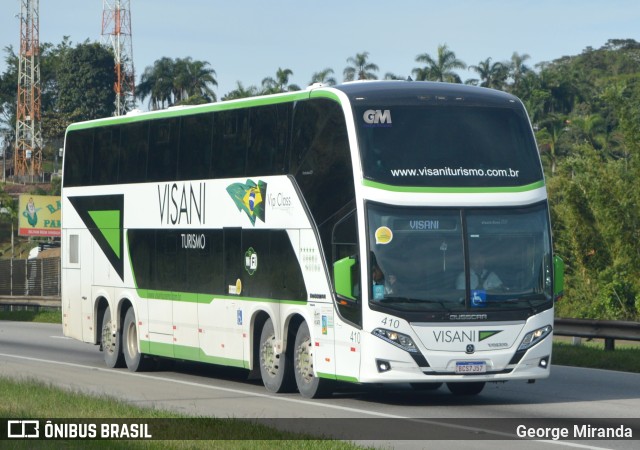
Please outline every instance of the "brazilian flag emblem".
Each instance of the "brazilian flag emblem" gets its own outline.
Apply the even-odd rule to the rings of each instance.
[[[264,181],[258,181],[257,185],[253,180],[248,179],[245,183],[235,183],[228,186],[226,190],[235,203],[238,209],[245,212],[254,226],[257,218],[265,223],[265,204],[267,185]]]

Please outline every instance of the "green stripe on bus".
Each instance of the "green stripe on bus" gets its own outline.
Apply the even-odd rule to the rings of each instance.
[[[226,300],[251,301],[265,303],[273,303],[297,305],[306,304],[308,300],[286,300],[237,296],[221,295],[203,294],[168,291],[145,289],[137,289],[137,293],[140,298],[159,300],[168,300],[189,303],[209,304],[216,300]]]
[[[346,382],[355,383],[359,383],[359,380],[356,378],[351,376],[337,375],[319,372],[317,372],[316,375],[319,378],[321,378],[341,381]]]
[[[188,116],[196,114],[230,110],[247,108],[251,107],[272,105],[291,102],[308,99],[310,91],[300,91],[282,95],[257,97],[245,100],[236,100],[197,106],[190,106],[182,108],[178,107],[169,109],[122,116],[72,124],[68,127],[68,131],[80,130],[106,126],[132,123],[143,121]]]
[[[247,361],[229,358],[211,356],[204,353],[201,348],[174,344],[159,343],[150,341],[145,341],[141,340],[140,345],[141,351],[146,354],[163,357],[167,357],[193,361],[197,361],[234,367],[245,368],[249,368],[249,362]]]
[[[526,192],[541,188],[545,186],[544,179],[528,185],[521,186],[483,187],[433,187],[411,186],[398,186],[381,183],[368,180],[363,180],[362,185],[369,187],[393,192],[414,193],[503,193]]]

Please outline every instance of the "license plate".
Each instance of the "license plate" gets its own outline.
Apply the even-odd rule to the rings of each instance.
[[[455,373],[460,374],[469,374],[486,373],[486,363],[482,361],[466,361],[464,362],[456,362]]]

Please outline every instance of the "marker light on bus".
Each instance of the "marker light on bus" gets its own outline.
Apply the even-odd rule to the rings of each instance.
[[[525,350],[533,346],[539,342],[552,332],[552,328],[550,325],[548,325],[530,332],[526,334],[521,343],[517,351]]]
[[[418,350],[416,345],[410,336],[394,331],[388,330],[381,328],[377,328],[372,331],[372,334],[380,338],[385,341],[390,343],[408,352],[417,354]]]

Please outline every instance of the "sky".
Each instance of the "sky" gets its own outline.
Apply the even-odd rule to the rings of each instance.
[[[259,88],[265,77],[274,77],[278,68],[293,70],[290,82],[305,88],[314,73],[327,68],[333,69],[336,80],[341,81],[349,57],[367,51],[371,62],[378,65],[380,79],[388,72],[405,77],[422,64],[415,61],[417,55],[427,53],[436,57],[438,45],[446,44],[466,65],[475,65],[491,56],[492,62],[509,60],[514,52],[529,55],[528,66],[580,53],[587,47],[600,48],[610,39],[640,39],[640,0],[437,0],[326,0],[315,2],[302,0],[130,0],[133,56],[137,82],[144,69],[162,57],[179,58],[189,57],[208,62],[217,74],[218,87],[214,89],[218,99],[237,87],[238,80],[246,87],[253,85]],[[86,41],[101,41],[103,0],[39,0],[40,41],[58,44],[68,35],[74,45]],[[20,0],[0,0],[0,50],[10,45],[17,51],[19,44],[19,26]],[[473,72],[458,71],[463,80],[476,77]],[[0,74],[6,70],[3,53],[0,57]]]

